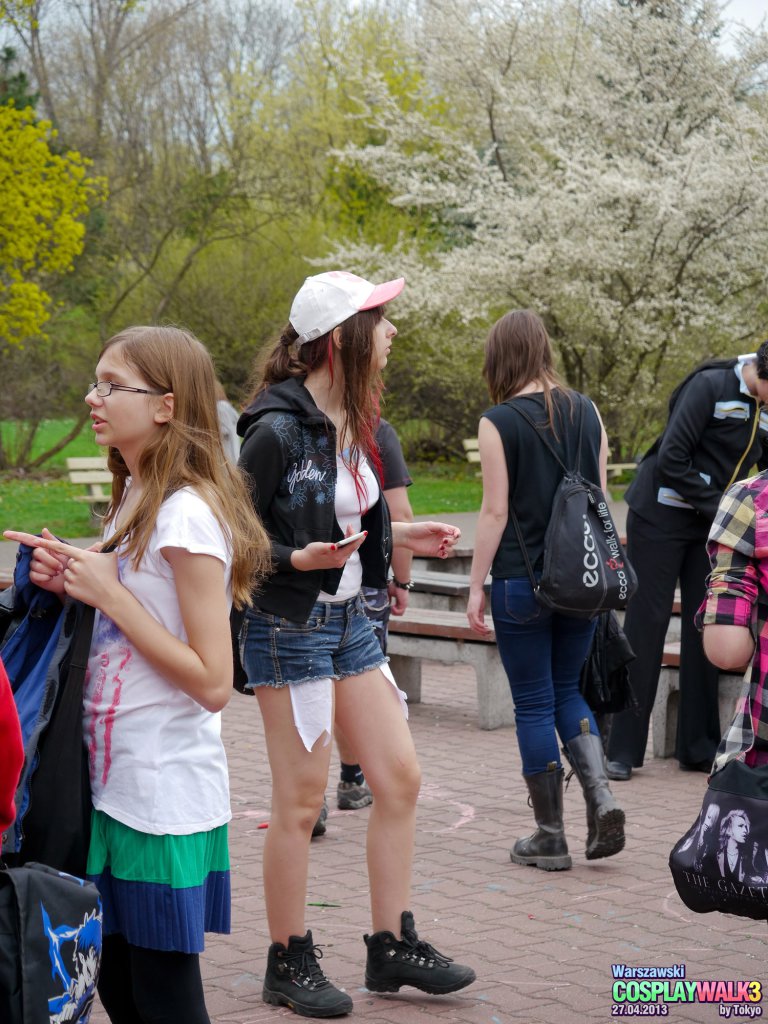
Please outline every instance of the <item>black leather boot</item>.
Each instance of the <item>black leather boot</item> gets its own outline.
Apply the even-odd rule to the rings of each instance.
[[[546,771],[524,777],[529,792],[537,829],[531,836],[517,840],[510,854],[511,862],[553,871],[570,869],[572,865],[563,828],[563,770],[553,762]]]
[[[608,857],[618,853],[625,847],[624,825],[626,816],[612,794],[606,773],[603,749],[600,737],[589,732],[589,722],[585,719],[581,722],[582,732],[566,744],[566,754],[581,785],[586,803],[587,831],[586,859],[590,860]]]

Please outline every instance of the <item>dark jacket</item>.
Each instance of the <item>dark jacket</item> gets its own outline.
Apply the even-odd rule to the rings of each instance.
[[[24,763],[15,796],[16,820],[3,837],[4,854],[15,856],[20,862],[37,861],[84,878],[89,843],[91,806],[87,755],[82,736],[82,691],[94,617],[93,609],[69,598],[63,606],[58,597],[37,587],[29,578],[32,549],[19,544],[13,586],[0,594],[0,631],[3,640],[2,655],[18,712],[24,748]]]
[[[315,541],[330,542],[340,540],[343,535],[334,511],[336,476],[336,434],[334,425],[318,408],[302,379],[292,378],[264,390],[239,418],[238,433],[244,437],[239,464],[249,473],[252,500],[270,536],[275,570],[254,596],[255,605],[266,612],[305,623],[320,591],[335,595],[343,569],[297,571],[289,561],[293,551]],[[379,500],[362,517],[362,528],[369,533],[359,550],[363,573],[363,585],[378,588],[386,587],[392,545],[391,528],[386,502]]]
[[[759,410],[756,398],[743,392],[734,367],[715,369],[704,369],[693,374],[678,394],[662,436],[641,461],[635,478],[625,494],[628,506],[646,521],[671,528],[690,526],[705,538],[717,511],[719,500],[736,473],[736,479],[745,478],[756,463],[760,469],[768,467],[768,412]]]

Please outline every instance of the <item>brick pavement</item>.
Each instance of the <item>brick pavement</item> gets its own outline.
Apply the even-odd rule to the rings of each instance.
[[[429,997],[407,989],[396,995],[374,996],[362,988],[364,953],[361,935],[369,929],[363,838],[368,811],[339,812],[331,802],[328,833],[312,843],[309,898],[308,924],[325,953],[323,964],[331,978],[350,992],[356,1004],[353,1017],[369,1024],[414,1024],[430,1019],[448,1024],[544,1024],[611,1020],[611,964],[664,966],[685,962],[689,979],[767,980],[764,924],[718,915],[693,915],[678,901],[667,866],[668,849],[695,817],[705,785],[705,776],[680,772],[675,761],[650,760],[631,782],[613,784],[627,811],[627,849],[615,858],[589,863],[583,857],[585,827],[583,798],[574,780],[565,794],[566,828],[575,866],[570,872],[547,873],[510,864],[508,851],[515,837],[529,833],[532,818],[527,807],[513,728],[482,732],[476,726],[474,677],[471,668],[425,665],[424,702],[411,708],[411,723],[423,770],[412,905],[419,930],[438,948],[475,967],[479,981],[456,996]],[[235,695],[223,717],[232,778],[233,935],[209,938],[203,961],[209,1010],[214,1024],[257,1024],[300,1019],[287,1010],[264,1005],[259,994],[268,942],[261,889],[261,849],[269,816],[269,781],[260,718],[255,701]],[[670,1005],[669,1022],[709,1022],[718,1019],[717,1006]],[[100,1009],[92,1018],[95,1024],[107,1021]]]

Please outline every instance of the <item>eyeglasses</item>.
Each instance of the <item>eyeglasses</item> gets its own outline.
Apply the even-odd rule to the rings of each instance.
[[[122,385],[108,381],[99,381],[91,384],[87,394],[89,394],[95,389],[97,396],[101,398],[108,397],[113,390],[153,395],[161,395],[163,392]]]

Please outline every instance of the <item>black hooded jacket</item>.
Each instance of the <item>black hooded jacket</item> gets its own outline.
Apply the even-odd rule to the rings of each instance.
[[[335,595],[343,569],[297,571],[290,562],[292,552],[314,541],[331,542],[342,539],[343,534],[335,515],[336,461],[336,432],[333,423],[319,410],[301,378],[290,378],[263,391],[241,415],[237,432],[244,437],[239,463],[249,475],[252,499],[272,542],[273,571],[254,596],[254,604],[262,610],[298,622],[306,622],[320,591]],[[378,500],[362,517],[362,528],[369,533],[359,550],[363,573],[363,586],[386,588],[392,545],[391,528],[386,501]]]
[[[768,414],[755,397],[744,393],[733,362],[725,366],[704,368],[690,374],[673,396],[673,403],[665,431],[640,462],[635,478],[626,493],[627,505],[640,517],[666,530],[686,529],[705,540],[724,491],[732,480],[746,478],[755,463],[761,471],[768,467]]]

